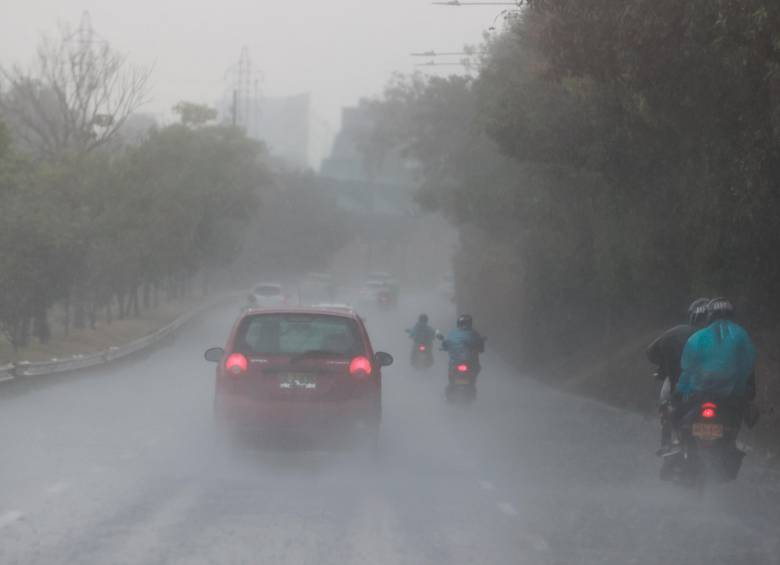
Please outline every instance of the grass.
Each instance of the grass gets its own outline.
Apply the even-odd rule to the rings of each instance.
[[[155,309],[142,312],[139,318],[112,321],[109,325],[104,319],[99,320],[95,329],[72,329],[66,337],[63,329],[55,328],[53,337],[48,344],[41,344],[33,339],[28,347],[20,349],[15,356],[12,346],[6,341],[0,338],[0,366],[9,362],[28,361],[32,362],[66,358],[76,354],[88,354],[98,352],[113,346],[119,346],[150,334],[169,323],[201,302],[202,298],[190,297],[161,304]]]

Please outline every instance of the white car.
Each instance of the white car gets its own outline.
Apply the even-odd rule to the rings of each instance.
[[[375,301],[377,297],[379,291],[387,287],[385,281],[373,280],[367,280],[364,284],[360,291],[361,300],[368,301]]]
[[[272,283],[261,283],[256,286],[248,298],[248,308],[271,308],[280,307],[288,305],[289,299],[285,294],[282,284]]]

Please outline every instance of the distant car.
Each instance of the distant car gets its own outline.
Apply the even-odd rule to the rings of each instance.
[[[367,280],[364,284],[360,291],[361,299],[372,301],[376,300],[379,292],[385,288],[385,283],[382,281],[371,280]]]
[[[377,440],[381,418],[382,368],[392,364],[394,358],[386,353],[374,351],[364,324],[356,312],[329,308],[295,308],[297,309],[249,310],[241,316],[230,333],[225,349],[213,348],[205,352],[206,359],[217,363],[214,406],[218,421],[232,427],[248,428],[260,432],[288,428],[308,430],[358,429],[372,442]]]
[[[287,305],[290,299],[285,295],[282,284],[272,283],[263,283],[257,285],[250,294],[248,298],[248,304],[247,308],[274,308]]]

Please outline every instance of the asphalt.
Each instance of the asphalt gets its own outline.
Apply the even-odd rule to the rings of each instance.
[[[228,445],[214,429],[211,409],[214,367],[201,359],[206,347],[223,344],[239,305],[217,309],[187,327],[173,342],[141,359],[79,375],[0,384],[0,563],[157,564],[461,564],[780,564],[780,476],[749,456],[737,482],[696,494],[659,482],[655,451],[658,434],[656,422],[588,400],[565,395],[510,370],[488,346],[476,404],[468,407],[448,405],[444,400],[445,366],[441,355],[431,371],[417,374],[408,365],[409,344],[403,331],[423,308],[443,330],[451,325],[455,315],[447,301],[435,295],[405,295],[397,312],[378,312],[368,305],[363,309],[375,347],[395,354],[396,364],[384,372],[383,427],[379,451],[333,442],[300,438],[271,445],[246,442]]]

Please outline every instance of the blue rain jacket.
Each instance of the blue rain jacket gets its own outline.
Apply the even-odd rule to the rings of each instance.
[[[415,326],[407,331],[407,332],[414,341],[415,343],[420,344],[431,345],[435,339],[436,331],[429,325],[418,322]]]
[[[746,397],[748,382],[755,368],[756,354],[755,346],[746,331],[739,325],[729,320],[719,320],[690,336],[684,350],[681,364],[682,370],[677,389],[686,400],[699,393],[705,393],[719,398]]]
[[[443,344],[443,348],[449,352],[450,360],[450,364],[469,363],[479,366],[479,353],[483,352],[484,348],[484,340],[480,334],[474,330],[460,329],[455,329],[448,334]]]

